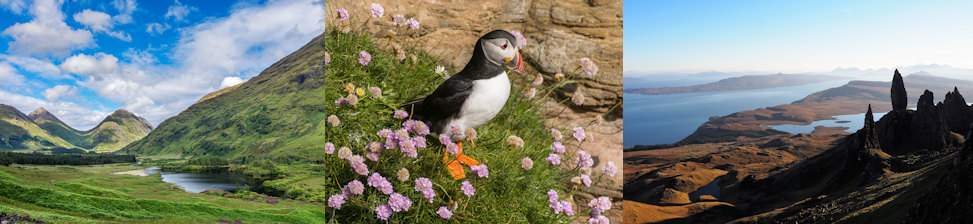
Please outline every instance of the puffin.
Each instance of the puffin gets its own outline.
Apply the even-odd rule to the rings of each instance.
[[[461,165],[474,166],[482,164],[463,154],[462,141],[466,139],[462,134],[454,135],[451,130],[455,129],[461,132],[469,128],[477,128],[492,120],[503,108],[509,97],[511,86],[507,73],[506,68],[523,73],[524,63],[516,44],[517,40],[515,36],[505,30],[494,30],[480,37],[475,44],[472,56],[469,61],[461,71],[455,74],[439,85],[431,94],[414,99],[400,105],[400,108],[408,112],[411,118],[426,123],[435,137],[446,133],[460,147],[455,159],[449,159],[449,155],[444,151],[444,163],[447,163],[447,169],[454,179],[461,179],[466,177]]]

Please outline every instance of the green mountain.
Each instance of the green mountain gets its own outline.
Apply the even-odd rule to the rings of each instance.
[[[0,146],[0,150],[23,150],[30,151],[50,149],[54,148],[81,149],[88,151],[103,152],[115,151],[134,141],[147,135],[153,128],[146,120],[128,111],[121,109],[108,116],[97,126],[87,131],[80,131],[71,127],[43,108],[39,108],[27,115],[10,106],[0,104]]]
[[[36,124],[29,116],[24,114],[12,106],[0,104],[0,150],[38,150],[58,147],[63,148],[77,148],[77,147],[61,138],[51,134],[47,131]]]
[[[223,93],[207,95],[207,99],[199,101],[177,115],[166,120],[147,136],[123,148],[121,152],[141,155],[178,156],[214,155],[229,159],[235,159],[251,156],[257,157],[276,156],[312,155],[311,149],[317,149],[326,140],[324,135],[325,117],[325,78],[323,74],[324,48],[324,36],[320,35],[298,50],[285,57],[246,82],[234,87],[218,91]]]

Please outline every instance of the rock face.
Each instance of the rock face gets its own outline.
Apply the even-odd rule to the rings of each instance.
[[[527,74],[541,73],[547,84],[553,83],[555,73],[569,75],[580,67],[579,58],[588,57],[600,68],[595,77],[573,76],[579,83],[566,86],[559,97],[568,98],[576,91],[581,91],[586,99],[581,107],[572,108],[584,112],[606,112],[613,106],[622,102],[622,37],[623,13],[621,0],[497,0],[479,1],[472,5],[469,1],[454,0],[422,1],[418,4],[413,1],[381,0],[368,1],[337,0],[328,2],[331,11],[342,7],[348,10],[355,28],[368,18],[368,6],[374,2],[383,5],[386,13],[382,19],[371,19],[365,27],[376,37],[381,37],[380,43],[391,40],[404,46],[420,48],[443,59],[443,66],[461,69],[469,60],[473,45],[480,35],[495,29],[518,30],[527,38],[527,46],[521,51],[528,65]],[[401,13],[407,18],[414,17],[421,22],[421,29],[394,28],[391,17]],[[622,117],[621,105],[611,115]],[[328,24],[335,24],[334,16],[327,16]],[[388,38],[390,30],[398,32],[392,38]]]
[[[888,155],[881,148],[871,108],[869,104],[865,118],[863,128],[857,131],[855,135],[857,145],[848,148],[846,164],[845,165],[845,173],[860,173],[857,178],[859,183],[863,183],[871,180],[885,173],[889,172]]]
[[[903,110],[907,109],[907,95],[901,74],[896,69],[894,73],[891,90],[891,99],[893,107],[893,110]]]
[[[936,104],[940,111],[950,131],[961,134],[967,134],[970,130],[970,124],[973,123],[973,113],[970,106],[968,106],[963,96],[959,92],[955,86],[953,91],[946,94],[943,102]]]
[[[954,159],[953,163],[945,176],[934,186],[928,189],[913,206],[903,223],[973,223],[973,217],[969,214],[973,209],[973,136],[967,135],[963,148],[959,155]]]
[[[918,137],[919,147],[930,150],[937,150],[943,148],[947,143],[946,139],[949,134],[946,124],[938,108],[936,108],[933,102],[933,93],[927,90],[920,97],[917,104],[917,111],[911,125],[914,131],[913,135]]]

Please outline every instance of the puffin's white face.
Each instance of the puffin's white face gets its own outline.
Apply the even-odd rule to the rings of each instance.
[[[520,55],[518,48],[506,38],[498,38],[496,39],[491,39],[483,40],[482,46],[487,59],[492,62],[499,65],[504,65],[523,74],[523,60]]]

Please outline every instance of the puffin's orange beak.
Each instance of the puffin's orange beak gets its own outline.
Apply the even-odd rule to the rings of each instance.
[[[514,68],[512,69],[514,70],[521,74],[525,73],[524,72],[524,63],[521,55],[519,51],[517,51],[517,62]]]

